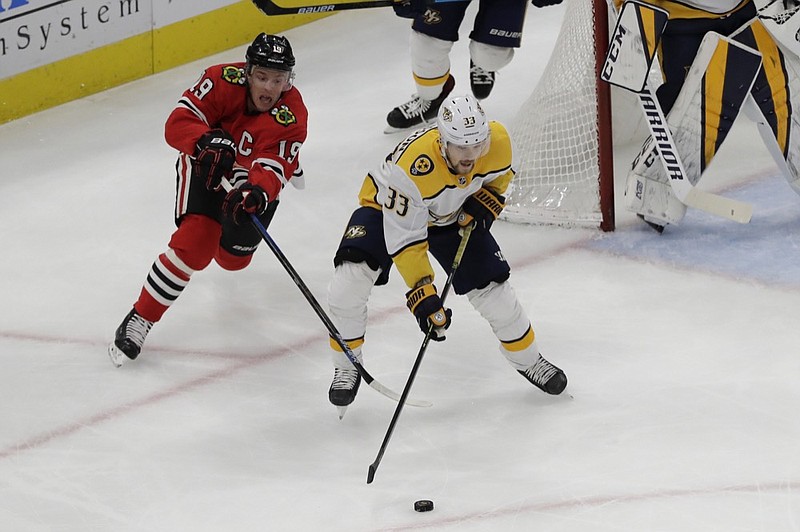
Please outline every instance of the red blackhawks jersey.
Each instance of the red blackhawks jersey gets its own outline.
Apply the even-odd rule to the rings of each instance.
[[[298,189],[303,187],[302,171],[298,158],[299,151],[307,135],[307,110],[298,90],[293,87],[284,93],[269,112],[261,113],[247,111],[248,88],[245,83],[244,62],[209,66],[194,85],[185,91],[167,120],[165,127],[165,137],[168,144],[181,152],[178,171],[186,182],[191,168],[190,156],[194,154],[197,140],[210,129],[221,128],[231,134],[237,146],[236,164],[233,170],[237,180],[245,176],[250,182],[263,188],[271,201],[277,198],[284,186],[291,181]]]

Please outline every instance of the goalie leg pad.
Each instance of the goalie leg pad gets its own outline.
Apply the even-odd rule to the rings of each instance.
[[[468,299],[472,305],[488,322],[500,343],[499,350],[516,370],[523,370],[535,363],[538,359],[538,348],[535,341],[535,336],[529,319],[518,300],[514,291],[509,282],[496,283],[491,281],[486,287],[472,290],[466,294]]]
[[[626,206],[629,210],[643,216],[647,220],[659,225],[678,224],[684,218],[686,211],[686,206],[678,200],[673,191],[656,151],[653,146],[652,137],[646,140],[641,153],[634,162],[633,167],[628,175],[624,194]]]
[[[381,271],[372,270],[365,262],[354,263],[350,262],[343,262],[336,267],[331,281],[328,288],[328,302],[331,319],[342,336],[356,355],[360,358],[361,346],[365,336],[368,313],[367,303],[373,286]],[[334,366],[342,368],[350,368],[351,364],[336,342],[332,340]]]
[[[754,23],[737,38],[748,39],[758,43],[759,50],[765,58],[764,69],[760,72],[752,91],[752,97],[746,101],[745,110],[747,116],[755,122],[760,135],[768,150],[789,184],[796,193],[800,194],[800,124],[794,113],[800,106],[800,78],[797,74],[800,70],[800,58],[792,54],[781,52],[770,39],[763,38],[765,31],[760,23]]]

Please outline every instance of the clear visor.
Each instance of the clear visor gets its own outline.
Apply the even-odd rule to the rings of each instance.
[[[286,86],[291,84],[295,73],[290,71],[278,70],[265,67],[258,65],[253,65],[250,70],[248,80],[251,84],[265,88],[274,87],[284,90]]]

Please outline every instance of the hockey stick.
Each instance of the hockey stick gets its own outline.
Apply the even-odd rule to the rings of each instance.
[[[382,459],[392,434],[401,411],[406,402],[406,398],[412,385],[432,335],[433,331],[433,325],[431,324],[428,329],[408,378],[397,406],[375,460],[369,467],[367,479],[367,484],[372,483],[377,469]],[[453,261],[450,273],[447,278],[441,297],[442,304],[444,304],[456,272],[460,263],[473,228],[472,224],[462,230],[462,236]]]
[[[351,2],[340,1],[321,4],[309,4],[298,6],[282,6],[275,0],[252,0],[258,9],[263,13],[269,16],[278,15],[326,13],[338,11],[369,8],[386,7],[401,3],[401,0],[367,0]],[[434,3],[461,1],[467,0],[434,0]]]
[[[753,208],[750,204],[710,193],[696,188],[690,182],[683,163],[675,144],[674,139],[659,103],[648,84],[644,88],[637,96],[647,119],[647,124],[654,141],[658,155],[670,180],[673,191],[678,200],[688,206],[741,223],[748,223],[752,216]]]
[[[404,398],[374,379],[358,360],[319,303],[292,265],[268,233],[262,223],[255,214],[249,214],[252,223],[268,246],[278,259],[325,326],[330,335],[334,339],[366,383],[378,392],[395,401],[400,401]],[[417,401],[413,400],[408,402],[411,406],[422,407],[431,407],[432,403],[425,401]],[[224,178],[221,184],[226,191],[232,190],[233,186]]]

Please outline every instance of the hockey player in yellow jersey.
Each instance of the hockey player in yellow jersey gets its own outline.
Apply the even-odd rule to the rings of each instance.
[[[557,395],[567,386],[565,373],[541,357],[531,323],[508,281],[510,269],[489,229],[504,207],[504,192],[514,175],[511,141],[503,124],[488,121],[477,100],[471,96],[447,98],[439,109],[436,126],[418,130],[397,145],[379,166],[365,177],[359,196],[360,207],[352,214],[334,259],[335,269],[329,286],[328,301],[332,319],[356,357],[361,362],[367,322],[367,303],[373,286],[387,284],[391,266],[395,266],[408,287],[407,304],[424,333],[433,325],[431,340],[443,341],[451,320],[451,310],[444,308],[434,282],[434,272],[429,257],[433,256],[448,274],[461,239],[460,228],[472,224],[474,228],[451,286],[456,294],[465,294],[473,306],[490,324],[500,343],[500,351],[514,368],[533,384],[547,393]],[[361,377],[336,342],[330,341],[333,352],[334,378],[329,391],[329,401],[340,409],[340,415],[355,398]]]

